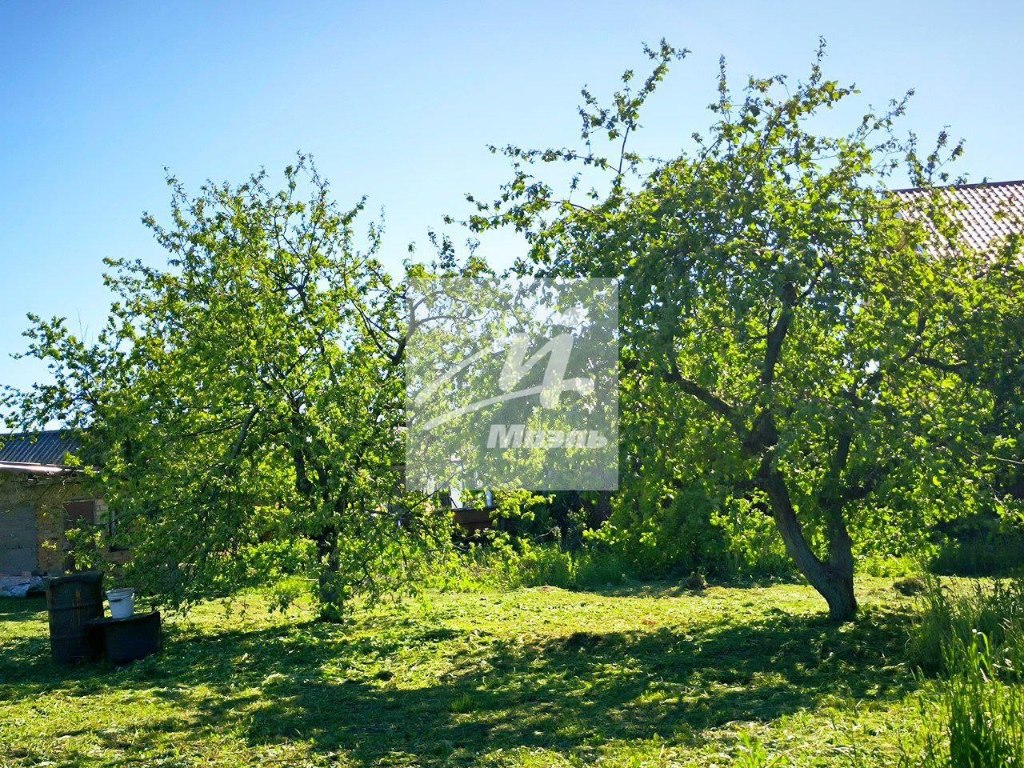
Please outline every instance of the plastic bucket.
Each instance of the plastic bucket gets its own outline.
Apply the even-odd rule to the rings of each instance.
[[[106,594],[110,607],[112,618],[119,619],[130,618],[134,613],[134,590],[130,588],[122,588],[108,591]]]

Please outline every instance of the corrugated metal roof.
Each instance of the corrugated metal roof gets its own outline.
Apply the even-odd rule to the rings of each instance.
[[[954,213],[962,228],[961,235],[965,244],[975,250],[985,250],[997,240],[1021,232],[1024,221],[1024,181],[1006,181],[952,186],[940,188],[939,192],[960,204],[960,209]],[[931,191],[917,188],[894,190],[895,195],[909,203],[919,200]]]
[[[0,463],[60,466],[64,464],[67,454],[76,452],[80,446],[79,442],[68,430],[48,430],[35,433],[0,434]]]

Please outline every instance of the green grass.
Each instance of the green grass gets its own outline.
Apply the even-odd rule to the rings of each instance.
[[[314,623],[308,610],[269,614],[260,595],[234,601],[230,613],[214,602],[166,623],[164,652],[119,670],[100,665],[69,669],[50,663],[44,606],[40,600],[0,600],[0,766],[143,765],[183,766],[296,765],[381,766],[739,766],[892,765],[899,761],[902,743],[918,743],[921,706],[934,682],[913,672],[905,650],[919,603],[893,589],[891,579],[863,578],[859,584],[863,613],[858,622],[838,627],[826,623],[821,600],[807,587],[789,584],[691,591],[665,583],[584,593],[544,587],[501,593],[430,594],[401,604],[360,609],[345,627]]]
[[[923,747],[911,764],[925,768],[1004,768],[1024,765],[1024,688],[1021,684],[1021,671],[1024,667],[1024,584],[1021,580],[943,584],[933,577],[924,584],[922,616],[911,635],[910,652],[917,659],[923,672],[941,673],[930,709],[925,708]]]
[[[925,740],[921,768],[1008,768],[1024,765],[1024,689],[1014,683],[1016,669],[1005,666],[1005,661],[992,647],[986,635],[978,633],[966,644],[959,638],[951,637],[946,653],[950,676],[940,692],[938,714],[938,727],[931,725]]]

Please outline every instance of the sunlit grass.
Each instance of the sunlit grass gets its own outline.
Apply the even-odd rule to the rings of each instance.
[[[168,619],[164,653],[117,671],[101,665],[71,670],[50,664],[43,602],[0,600],[0,766],[63,765],[445,765],[534,766],[895,765],[902,741],[918,733],[920,682],[907,660],[906,645],[916,602],[893,589],[891,579],[864,578],[862,584],[863,617],[841,628],[826,623],[821,600],[808,588],[793,584],[694,591],[672,584],[627,586],[596,593],[542,587],[502,593],[430,594],[403,603],[361,608],[346,627],[315,623],[308,608],[270,614],[262,596],[202,606],[186,617]]]

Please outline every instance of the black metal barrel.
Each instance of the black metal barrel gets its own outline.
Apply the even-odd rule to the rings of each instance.
[[[47,603],[52,657],[55,662],[65,664],[75,664],[98,659],[102,653],[102,645],[95,629],[90,622],[103,616],[102,574],[98,572],[83,572],[66,576],[51,578],[47,585]]]

